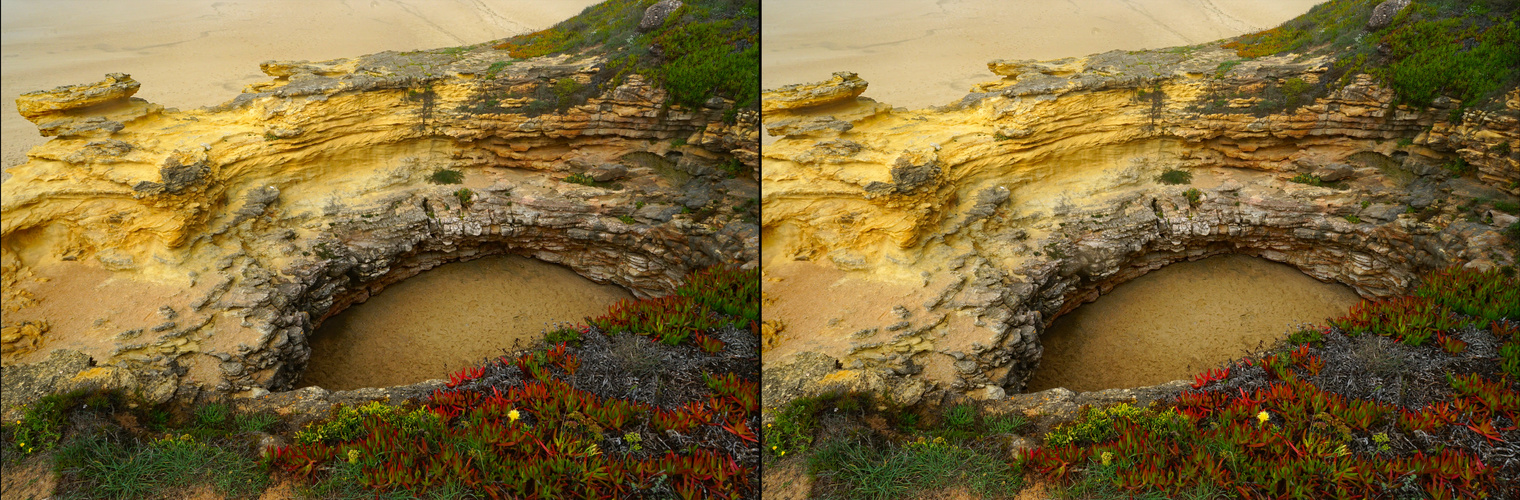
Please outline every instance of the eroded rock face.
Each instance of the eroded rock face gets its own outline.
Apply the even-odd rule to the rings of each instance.
[[[1227,100],[1234,91],[1299,80],[1316,83],[1328,69],[1326,60],[1284,56],[1244,61],[1223,72],[1219,63],[1239,58],[1214,44],[1187,54],[1169,51],[1115,52],[1048,62],[996,61],[988,66],[1005,79],[980,85],[952,106],[916,111],[893,110],[858,97],[854,106],[871,106],[842,127],[807,129],[778,140],[764,151],[763,227],[766,249],[765,280],[768,320],[767,385],[800,395],[826,389],[825,380],[871,381],[855,384],[916,398],[923,383],[976,397],[1019,392],[1041,357],[1040,335],[1053,319],[1121,283],[1171,263],[1232,252],[1288,263],[1316,278],[1348,284],[1366,298],[1407,293],[1422,272],[1454,264],[1482,267],[1515,263],[1515,249],[1500,235],[1505,225],[1465,216],[1459,206],[1474,198],[1511,200],[1520,192],[1520,92],[1511,92],[1502,111],[1468,111],[1451,123],[1451,102],[1426,110],[1393,105],[1393,93],[1365,75],[1311,104],[1262,112],[1254,100],[1239,107]],[[832,273],[816,302],[840,305],[844,312],[826,313],[786,304],[785,296],[825,268]],[[793,380],[775,368],[804,366],[801,355],[825,356],[839,365],[832,374]],[[799,123],[816,114],[842,120],[841,104],[820,112],[794,108],[765,116]],[[1478,168],[1476,178],[1455,178],[1440,167],[1459,157]],[[1193,173],[1191,185],[1163,185],[1156,178],[1170,168]],[[1321,175],[1328,188],[1289,181],[1300,175]],[[895,299],[845,301],[864,290]]]
[[[769,90],[763,93],[761,111],[769,116],[773,111],[794,110],[837,103],[850,102],[866,90],[868,84],[853,72],[836,72],[830,80],[818,83],[789,85],[775,90]],[[776,121],[772,118],[767,118],[767,122]]]
[[[218,107],[180,112],[161,109],[121,119],[119,128],[60,137],[36,149],[5,184],[0,241],[6,333],[5,378],[63,348],[83,355],[98,379],[125,376],[116,386],[150,387],[168,395],[284,389],[298,376],[309,356],[306,337],[320,321],[396,282],[439,264],[510,252],[564,265],[599,283],[617,283],[640,297],[670,293],[685,273],[716,263],[756,264],[759,227],[733,208],[760,196],[754,179],[733,179],[719,166],[734,159],[753,168],[759,164],[757,114],[743,111],[733,126],[721,119],[733,103],[720,99],[699,109],[664,108],[665,93],[636,74],[604,92],[601,60],[551,56],[516,62],[500,51],[480,48],[461,52],[386,53],[324,62],[269,62],[263,69],[275,78]],[[462,173],[463,184],[434,184],[444,169]],[[573,173],[597,179],[595,187],[563,181]],[[86,88],[125,88],[114,76]],[[6,389],[6,412],[23,402]]]

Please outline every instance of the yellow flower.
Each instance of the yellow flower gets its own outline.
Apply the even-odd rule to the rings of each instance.
[[[359,456],[359,450],[355,449],[350,449],[347,454],[349,463],[356,463]]]
[[[785,450],[783,450],[778,453],[778,456],[783,456],[785,454]]]
[[[520,414],[518,410],[512,409],[514,410],[509,411],[507,415],[510,421],[515,421],[520,418]]]
[[[1107,451],[1106,451],[1101,454],[1101,459],[1102,465],[1106,466],[1110,465],[1112,458],[1112,453]]]
[[[1270,420],[1270,416],[1267,411],[1263,410],[1257,416],[1260,425],[1264,425]]]

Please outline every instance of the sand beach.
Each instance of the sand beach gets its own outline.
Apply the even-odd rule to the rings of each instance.
[[[998,78],[987,70],[986,62],[996,59],[1049,59],[1085,55],[1118,49],[1135,50],[1203,43],[1274,27],[1307,11],[1322,0],[1067,0],[1058,2],[1018,0],[766,0],[762,26],[762,84],[767,90],[788,84],[826,80],[835,71],[855,71],[871,85],[864,95],[893,105],[915,109],[946,104],[963,96],[973,84]]]

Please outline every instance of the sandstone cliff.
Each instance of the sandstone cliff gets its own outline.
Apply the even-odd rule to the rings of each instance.
[[[272,78],[217,107],[180,111],[130,97],[139,85],[128,76],[115,73],[102,82],[26,94],[17,104],[53,140],[34,150],[3,186],[0,256],[3,265],[5,410],[47,391],[83,386],[125,387],[158,402],[207,390],[230,392],[284,388],[296,378],[310,354],[305,337],[325,318],[395,282],[442,263],[510,252],[565,265],[595,281],[621,285],[639,296],[669,293],[686,272],[715,263],[755,263],[759,252],[754,206],[758,160],[757,114],[717,97],[696,108],[667,104],[666,92],[638,74],[611,76],[598,56],[550,55],[520,59],[486,45],[315,62],[269,62],[261,67]],[[85,369],[58,375],[46,369],[62,362]],[[462,184],[447,184],[453,172],[462,173]]]
[[[1366,298],[1405,293],[1420,272],[1453,264],[1476,266],[1514,265],[1517,249],[1503,234],[1517,219],[1491,206],[1494,201],[1515,203],[1520,182],[1520,90],[1484,110],[1472,107],[1453,117],[1458,102],[1440,98],[1429,108],[1395,105],[1394,93],[1369,76],[1353,74],[1320,98],[1308,99],[1291,90],[1339,77],[1329,58],[1302,53],[1246,59],[1217,43],[1166,50],[1106,53],[1054,61],[993,61],[988,67],[1003,79],[980,85],[961,101],[933,109],[907,110],[859,97],[866,83],[845,72],[830,81],[766,91],[764,126],[780,138],[763,152],[763,221],[767,406],[839,386],[883,392],[908,405],[939,387],[990,398],[1021,390],[1041,354],[1039,336],[1054,318],[1130,279],[1173,262],[1240,252],[1290,264],[1313,276],[1350,285]],[[1156,180],[1170,169],[1192,174],[1191,184],[1169,185]],[[828,297],[831,312],[808,306],[822,295]],[[1457,177],[1464,164],[1476,170]]]

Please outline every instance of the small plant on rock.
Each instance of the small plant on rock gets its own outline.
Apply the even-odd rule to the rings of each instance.
[[[1172,185],[1190,184],[1192,180],[1193,176],[1191,172],[1183,170],[1169,168],[1155,179],[1160,183]]]
[[[445,169],[439,169],[431,174],[428,181],[434,184],[459,184],[463,182],[463,173],[457,170]]]

